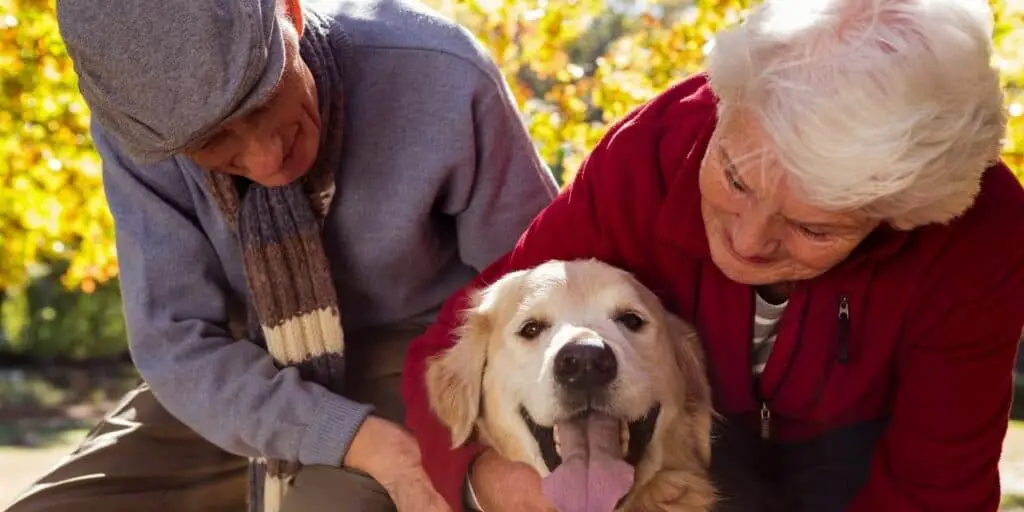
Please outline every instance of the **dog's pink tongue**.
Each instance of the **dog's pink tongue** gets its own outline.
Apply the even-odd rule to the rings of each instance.
[[[550,502],[561,512],[612,512],[617,503],[628,491],[633,483],[634,469],[621,458],[620,421],[602,414],[594,413],[584,417],[558,424],[558,437],[563,461],[542,483],[543,492]]]

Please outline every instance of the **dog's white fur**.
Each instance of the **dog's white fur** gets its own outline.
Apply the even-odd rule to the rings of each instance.
[[[559,348],[571,341],[596,336],[610,346],[618,361],[618,376],[611,386],[611,414],[629,422],[640,418],[658,403],[661,407],[653,437],[636,469],[635,483],[623,505],[623,510],[660,510],[693,512],[710,510],[715,497],[708,473],[710,462],[710,427],[713,414],[701,347],[693,328],[666,311],[655,295],[626,272],[595,260],[568,261],[553,261],[507,275],[473,295],[454,346],[429,362],[426,381],[431,407],[451,431],[453,445],[460,446],[475,434],[480,442],[491,447],[506,458],[532,465],[542,477],[549,472],[536,442],[519,411],[523,406],[538,425],[550,426],[574,413],[563,409],[553,374],[553,359]],[[529,319],[544,322],[548,327],[532,341],[517,334]],[[620,321],[624,312],[635,312],[646,324],[634,333]]]

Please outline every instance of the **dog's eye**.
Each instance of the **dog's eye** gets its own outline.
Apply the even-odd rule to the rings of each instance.
[[[643,328],[646,324],[646,320],[637,313],[632,311],[625,311],[620,313],[616,316],[615,321],[627,329],[633,332],[636,332]]]
[[[531,319],[523,323],[517,332],[517,335],[525,339],[530,340],[535,339],[549,327],[547,323]]]

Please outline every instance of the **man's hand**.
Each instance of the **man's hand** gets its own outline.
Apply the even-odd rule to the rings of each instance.
[[[517,512],[556,512],[555,508],[543,495],[540,477],[533,468],[525,464],[510,461],[500,456],[494,450],[488,449],[478,457],[472,467],[470,478],[471,484],[480,506],[484,512],[500,512],[504,511]]]
[[[390,481],[380,482],[387,491],[399,512],[452,512],[447,504],[434,488],[425,472],[420,468]]]
[[[421,465],[420,451],[417,442],[405,429],[398,425],[370,415],[363,423],[357,432],[343,461],[345,466],[366,472],[385,488],[399,512],[451,512],[451,510],[433,487]]]

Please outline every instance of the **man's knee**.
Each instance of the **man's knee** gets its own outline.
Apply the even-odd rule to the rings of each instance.
[[[247,475],[243,471],[211,475],[207,480],[190,482],[133,481],[125,478],[111,478],[104,475],[83,475],[80,479],[51,482],[38,482],[7,508],[4,512],[80,512],[93,510],[107,512],[135,512],[142,509],[140,504],[145,504],[144,509],[156,512],[243,512],[246,508]]]
[[[148,510],[208,512],[245,509],[247,459],[229,454],[206,441],[166,413],[153,397],[147,386],[142,385],[128,394],[123,401],[94,428],[80,446],[28,489],[8,508],[5,512],[79,512],[83,510],[101,510],[111,512],[139,510],[139,503],[145,503]]]
[[[342,512],[391,512],[397,510],[386,491],[381,485],[366,474],[346,469],[324,466],[305,466],[296,476],[282,503],[281,512],[304,512],[324,510],[332,510]]]

